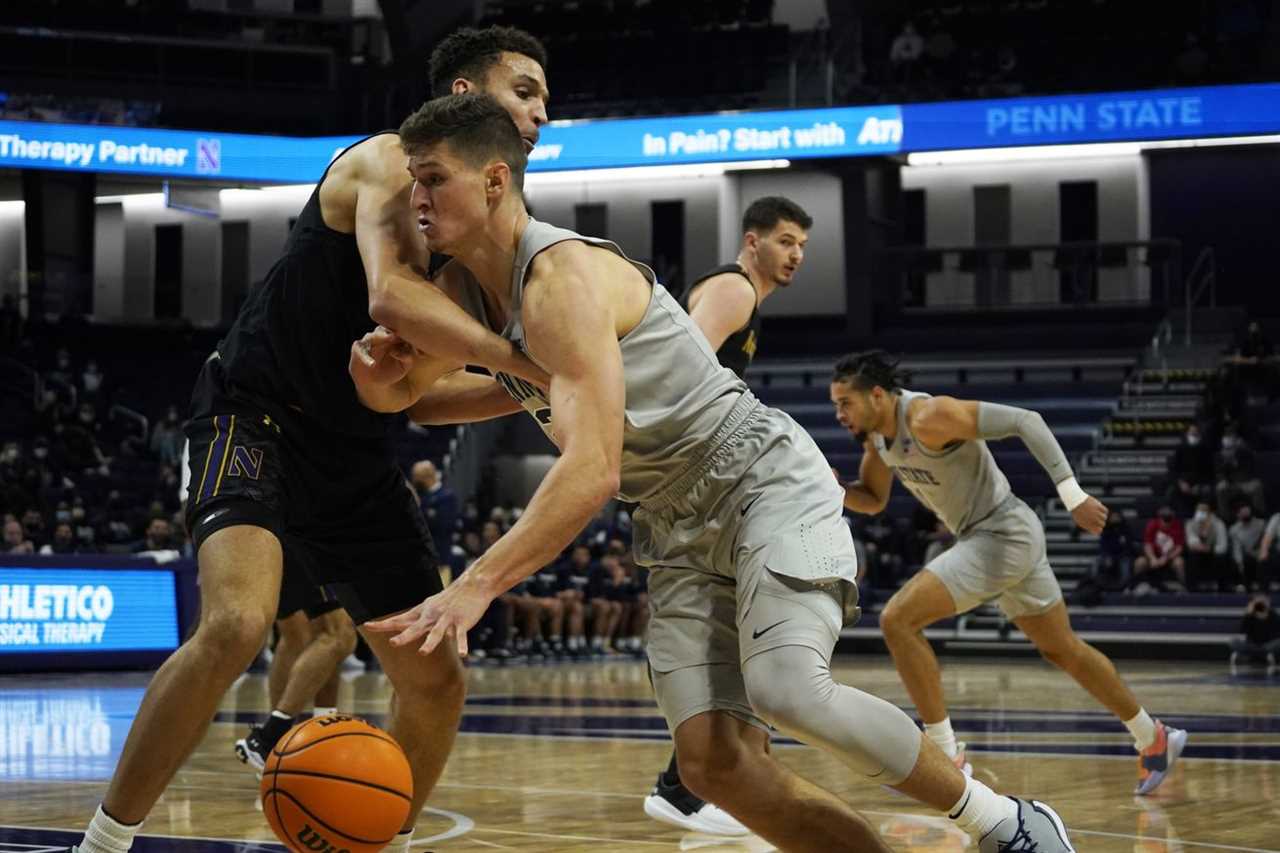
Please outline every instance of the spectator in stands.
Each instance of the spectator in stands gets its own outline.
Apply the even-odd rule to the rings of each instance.
[[[591,602],[592,629],[591,650],[593,654],[600,655],[606,653],[607,647],[617,630],[622,618],[624,607],[618,586],[622,578],[622,571],[618,556],[614,554],[606,554],[599,562],[591,567],[586,597]]]
[[[890,51],[890,61],[894,69],[896,77],[901,80],[909,80],[911,76],[911,69],[920,58],[924,49],[924,42],[913,23],[908,21],[892,43]]]
[[[1242,655],[1248,658],[1265,657],[1269,672],[1276,668],[1277,654],[1280,654],[1280,619],[1272,608],[1268,596],[1264,594],[1257,594],[1250,600],[1241,622],[1240,632],[1243,636],[1234,638],[1230,641],[1231,653],[1230,663],[1234,666]]]
[[[617,557],[624,576],[623,598],[625,603],[625,608],[619,629],[620,639],[615,642],[615,649],[636,656],[643,654],[645,636],[649,617],[648,570],[638,566],[629,554]]]
[[[55,354],[55,367],[46,373],[46,380],[73,390],[76,384],[73,374],[73,369],[69,350],[60,347]]]
[[[185,438],[182,428],[182,423],[176,406],[170,406],[164,419],[154,425],[150,441],[150,449],[162,464],[178,468],[182,463],[182,455]]]
[[[70,522],[60,522],[55,525],[53,537],[51,541],[40,548],[38,553],[42,555],[57,555],[82,553],[76,540],[74,531]]]
[[[1241,435],[1237,424],[1233,422],[1226,425],[1222,438],[1217,468],[1220,478],[1216,488],[1219,513],[1224,517],[1231,517],[1233,509],[1241,498],[1246,498],[1260,513],[1265,512],[1265,488],[1256,474],[1255,455]]]
[[[1206,500],[1196,505],[1194,516],[1185,527],[1186,545],[1187,585],[1192,591],[1207,586],[1211,589],[1228,589],[1235,585],[1236,571],[1228,556],[1230,541],[1225,523],[1215,515],[1211,506]]]
[[[1145,594],[1154,590],[1165,591],[1172,585],[1181,590],[1186,590],[1186,575],[1184,555],[1185,535],[1183,524],[1175,515],[1171,506],[1161,506],[1156,517],[1147,522],[1143,539],[1143,555],[1136,559],[1131,587],[1136,594]]]
[[[80,388],[84,399],[96,402],[100,399],[103,389],[104,377],[95,360],[89,359],[81,376]]]
[[[1269,398],[1274,396],[1276,363],[1274,357],[1274,346],[1262,329],[1260,324],[1255,320],[1250,322],[1242,335],[1238,337],[1233,351],[1227,360],[1228,368],[1246,389],[1253,388],[1266,393]]]
[[[572,657],[587,653],[589,649],[586,633],[587,594],[593,563],[590,548],[584,544],[575,544],[571,550],[570,557],[557,567],[557,593],[565,610],[566,650]]]
[[[498,522],[493,520],[490,520],[485,522],[481,529],[481,546],[483,551],[487,551],[502,535],[502,529]]]
[[[21,517],[21,522],[25,537],[38,548],[47,542],[47,531],[43,515],[38,509],[28,508]]]
[[[3,547],[4,553],[11,554],[33,554],[36,550],[34,544],[27,536],[22,524],[15,518],[8,516],[4,524],[3,533]]]
[[[860,572],[865,568],[867,578],[874,588],[892,589],[897,587],[905,573],[903,562],[906,546],[902,534],[886,514],[882,513],[864,520],[860,534],[855,530],[855,541],[862,540],[867,559],[859,562]],[[863,516],[855,520],[860,523]]]
[[[177,467],[167,464],[162,464],[158,471],[156,485],[153,494],[153,502],[161,504],[166,514],[171,515],[182,507],[179,495],[181,480]]]
[[[175,550],[177,546],[174,541],[172,527],[169,521],[163,517],[154,517],[148,524],[144,538],[131,550],[135,553],[143,553]]]
[[[77,496],[72,499],[71,514],[71,522],[79,548],[81,553],[93,553],[98,551],[95,527],[89,522],[82,497]]]
[[[1207,53],[1200,44],[1199,39],[1194,33],[1187,33],[1184,42],[1184,48],[1177,58],[1175,64],[1178,76],[1178,81],[1183,84],[1194,83],[1202,80],[1207,69],[1209,57]]]
[[[1247,502],[1241,502],[1238,507],[1235,522],[1230,529],[1233,561],[1240,576],[1250,589],[1256,588],[1258,584],[1258,570],[1266,525],[1258,518],[1254,517],[1252,506]],[[1239,585],[1238,591],[1245,592],[1245,586]]]
[[[458,515],[458,501],[453,491],[446,487],[435,465],[429,460],[421,460],[414,464],[411,471],[412,481],[419,498],[420,506],[437,548],[441,553],[445,553],[452,543]]]
[[[1270,591],[1280,584],[1280,541],[1280,512],[1276,512],[1269,520],[1264,530],[1264,535],[1259,550],[1258,585],[1261,590]]]
[[[1137,550],[1135,540],[1128,523],[1120,512],[1111,512],[1099,539],[1099,553],[1094,565],[1094,576],[1098,585],[1104,589],[1114,590],[1123,588],[1129,580],[1133,567],[1134,557]]]
[[[1193,422],[1188,428],[1180,444],[1171,457],[1169,469],[1171,479],[1167,499],[1179,517],[1189,517],[1200,499],[1201,492],[1214,484],[1213,452],[1204,441],[1200,427]]]
[[[97,540],[105,546],[115,546],[119,549],[126,549],[136,538],[129,517],[129,510],[120,491],[114,489],[109,491],[100,510],[95,513],[95,525],[97,529]]]

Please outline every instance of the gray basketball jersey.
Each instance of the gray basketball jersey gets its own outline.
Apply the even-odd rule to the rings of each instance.
[[[910,430],[907,419],[908,406],[915,398],[928,398],[928,394],[901,390],[897,406],[897,435],[891,443],[878,433],[873,434],[874,447],[899,481],[923,504],[935,513],[953,533],[960,535],[988,516],[1012,494],[1009,482],[997,465],[985,441],[979,440],[956,442],[940,452],[932,452],[920,444]]]
[[[721,366],[702,333],[648,267],[627,257],[614,242],[588,237],[529,218],[513,262],[510,319],[501,334],[528,354],[522,316],[523,292],[529,267],[538,253],[562,241],[579,241],[611,251],[631,263],[652,286],[652,295],[641,322],[620,340],[625,382],[625,417],[619,497],[624,501],[642,503],[656,495],[667,484],[713,449],[707,445],[736,403],[748,392],[746,385],[731,371]],[[552,413],[548,399],[539,388],[519,378],[500,373],[495,377],[551,437]],[[467,311],[485,323],[486,315],[478,284],[473,281],[467,292]]]

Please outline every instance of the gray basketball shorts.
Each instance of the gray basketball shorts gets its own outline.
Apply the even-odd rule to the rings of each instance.
[[[963,613],[993,599],[1009,619],[1041,614],[1062,599],[1062,591],[1048,561],[1043,527],[1038,516],[1027,504],[1011,496],[989,516],[959,538],[954,545],[925,567],[946,586],[954,601],[957,613]]]
[[[672,731],[691,716],[711,710],[724,711],[765,730],[769,727],[751,709],[740,666],[751,657],[779,646],[806,645],[828,661],[843,626],[857,618],[856,558],[851,533],[842,516],[843,492],[811,437],[784,413],[758,405],[692,478],[683,477],[678,494],[663,495],[642,505],[634,516],[633,538],[637,562],[649,568],[650,618],[647,649],[657,700]]]

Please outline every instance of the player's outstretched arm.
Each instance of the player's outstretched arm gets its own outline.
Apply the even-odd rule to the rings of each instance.
[[[995,440],[1018,436],[1049,475],[1060,497],[1078,525],[1090,533],[1099,533],[1106,521],[1107,509],[1101,502],[1085,493],[1078,484],[1063,450],[1040,414],[1032,410],[993,403],[944,397],[928,398],[915,406],[909,415],[912,432],[930,450],[940,451],[955,442],[974,439]]]
[[[580,256],[588,250],[580,244],[569,243],[546,250],[535,262],[525,293],[524,322],[529,349],[552,373],[549,391],[555,438],[562,452],[532,497],[520,520],[457,580],[444,591],[403,614],[367,624],[371,630],[394,633],[393,645],[423,641],[419,651],[427,655],[448,636],[465,652],[465,633],[479,620],[493,599],[553,560],[619,488],[625,393],[621,354],[608,289],[591,280],[592,258]]]
[[[888,504],[893,482],[892,472],[882,459],[871,441],[863,441],[863,454],[860,464],[858,480],[851,483],[841,483],[845,493],[843,503],[844,507],[854,512],[871,515],[880,514]]]
[[[409,414],[414,422],[426,425],[442,425],[468,423],[491,419],[521,411],[521,405],[492,377],[459,370],[443,376],[424,391],[410,407]]]
[[[752,312],[756,306],[756,295],[753,286],[740,275],[733,273],[727,273],[709,278],[699,286],[700,298],[689,314],[707,339],[713,351],[718,350],[728,337],[744,328],[750,321]]]
[[[437,287],[426,280],[426,269],[414,267],[423,237],[414,230],[409,200],[412,187],[401,168],[393,172],[380,160],[367,167],[369,173],[361,177],[356,202],[355,232],[369,287],[369,315],[375,322],[392,330],[420,350],[457,364],[476,364],[545,384],[545,374],[520,354],[515,345],[483,327]]]

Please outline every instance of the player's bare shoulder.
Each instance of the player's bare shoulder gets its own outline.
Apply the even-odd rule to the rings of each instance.
[[[610,249],[577,240],[567,240],[553,245],[539,253],[531,264],[525,285],[527,296],[526,311],[538,311],[540,301],[559,305],[608,305],[614,312],[620,337],[640,322],[648,305],[651,293],[650,283],[633,264]]]
[[[343,233],[355,233],[357,209],[362,193],[367,193],[378,198],[380,204],[400,206],[397,202],[402,201],[407,216],[409,194],[412,188],[412,179],[405,169],[405,157],[396,134],[381,134],[363,141],[337,159],[330,167],[320,190],[321,211],[327,226]]]

